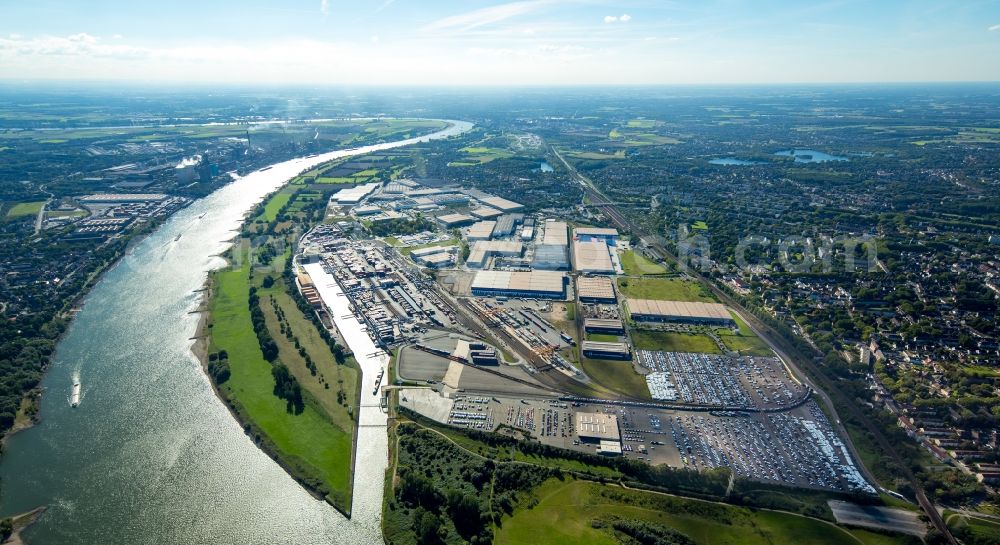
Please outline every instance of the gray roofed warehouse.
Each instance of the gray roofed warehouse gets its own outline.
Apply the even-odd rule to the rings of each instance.
[[[540,297],[547,298],[564,298],[566,291],[566,276],[562,273],[551,271],[490,271],[478,271],[472,283],[471,290],[474,295],[485,296]]]
[[[582,276],[577,279],[577,291],[581,301],[586,302],[613,303],[617,301],[612,280],[605,276],[598,277]]]

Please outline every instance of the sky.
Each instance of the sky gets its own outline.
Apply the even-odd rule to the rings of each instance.
[[[1000,0],[823,0],[632,0],[616,1],[592,0],[375,0],[348,2],[340,0],[159,0],[0,0],[0,80],[128,80],[137,82],[302,85],[604,85],[1000,81]]]

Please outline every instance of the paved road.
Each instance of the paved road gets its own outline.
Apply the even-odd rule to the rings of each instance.
[[[45,201],[39,211],[36,218],[34,230],[34,234],[38,235],[41,231],[46,209],[51,199]]]
[[[844,440],[854,455],[858,466],[872,483],[878,483],[864,464],[838,416],[834,405],[827,392],[832,391],[845,401],[841,408],[863,424],[874,437],[882,450],[894,459],[915,491],[918,502],[933,524],[946,538],[951,545],[958,545],[939,513],[926,495],[907,464],[891,445],[882,433],[859,408],[840,392],[839,388],[820,371],[806,358],[792,358],[788,354],[798,352],[773,329],[748,312],[736,301],[712,282],[694,270],[687,270],[689,274],[711,290],[721,301],[735,311],[761,339],[765,341],[773,350],[805,380],[814,379],[821,388],[814,388],[826,406]],[[585,198],[601,211],[620,229],[640,236],[648,248],[661,259],[679,263],[675,256],[652,237],[645,236],[645,231],[620,213],[609,198],[602,194],[593,181],[577,171],[554,147],[549,145],[549,149],[581,186],[585,193]],[[800,367],[807,371],[808,375],[801,372]]]
[[[830,500],[828,504],[837,522],[849,525],[867,527],[898,532],[923,538],[927,531],[927,527],[920,519],[916,512],[900,509],[856,504],[844,501]]]

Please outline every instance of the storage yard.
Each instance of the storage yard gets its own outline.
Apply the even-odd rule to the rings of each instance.
[[[663,300],[619,297],[621,265],[618,230],[595,227],[574,227],[558,220],[521,212],[521,204],[475,190],[424,187],[409,180],[397,180],[380,187],[362,186],[333,195],[329,214],[368,219],[391,213],[410,219],[411,210],[430,213],[441,227],[379,239],[362,236],[347,222],[320,225],[302,238],[295,262],[335,280],[363,329],[379,349],[396,354],[395,373],[375,389],[385,394],[387,385],[399,389],[398,404],[444,424],[535,439],[551,446],[701,470],[724,466],[749,479],[822,489],[874,492],[856,469],[844,445],[811,397],[811,389],[796,379],[778,357],[742,355],[726,350],[714,329],[737,326],[729,309],[719,303]],[[298,287],[326,325],[335,322],[309,274],[296,270]],[[716,353],[651,350],[672,334],[704,338],[705,344],[678,344]],[[688,279],[673,277],[667,280],[676,294],[693,287]],[[609,391],[599,380],[619,379],[624,372],[634,374]],[[653,399],[644,401],[646,393],[627,394],[644,383]],[[634,349],[632,336],[642,334],[642,349]]]
[[[636,354],[637,363],[650,371],[646,378],[653,399],[724,409],[758,409],[777,408],[793,405],[803,400],[809,393],[808,388],[795,381],[778,358],[694,353],[660,352],[640,350]]]

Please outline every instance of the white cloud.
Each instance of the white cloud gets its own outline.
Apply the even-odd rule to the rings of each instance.
[[[988,28],[988,31],[1000,31],[1000,24],[996,24]]]
[[[609,16],[611,15],[603,17],[604,22],[608,24],[617,22],[618,18],[615,16]]]
[[[101,38],[85,33],[79,33],[64,37],[50,36],[43,36],[32,38],[25,38],[13,35],[6,39],[0,38],[0,57],[63,56],[67,57],[74,56],[100,58],[135,59],[148,57],[151,53],[148,49],[121,44],[107,44],[102,42]]]
[[[628,14],[624,14],[620,16],[616,16],[608,15],[603,18],[604,23],[608,24],[621,23],[627,23],[633,18]]]
[[[370,42],[374,44],[377,44],[380,40],[379,36],[377,35],[372,35],[370,38]]]
[[[631,16],[628,14],[623,14],[623,15],[619,17],[619,21],[625,23],[629,22],[631,20]]]
[[[421,30],[427,32],[446,30],[466,31],[479,27],[499,22],[515,17],[533,12],[549,2],[548,0],[529,0],[497,5],[443,18],[424,26]]]
[[[320,9],[321,13],[325,16],[329,14],[329,0],[321,0],[320,5]]]

